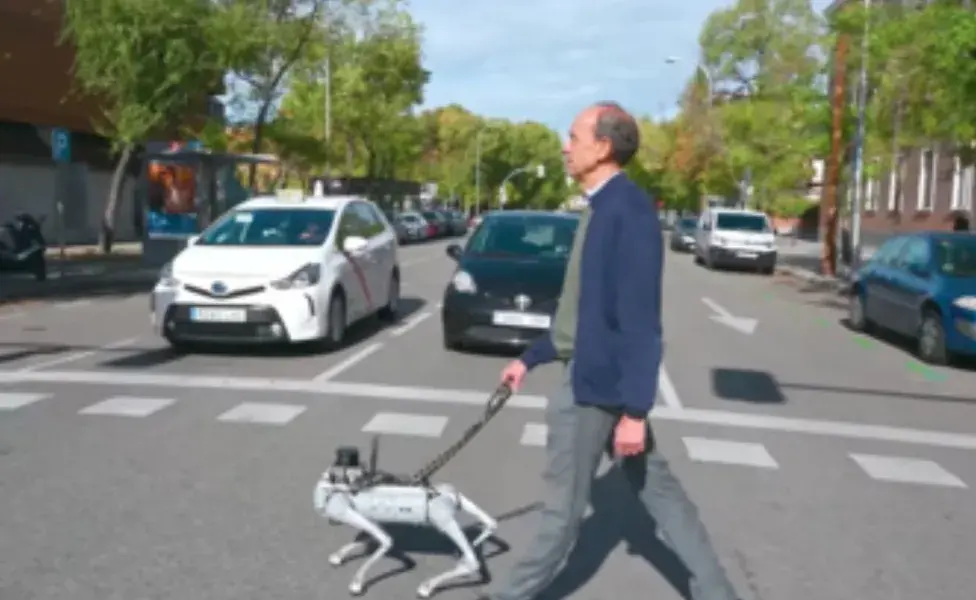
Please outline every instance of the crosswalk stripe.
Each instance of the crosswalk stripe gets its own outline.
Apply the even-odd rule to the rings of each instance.
[[[362,432],[436,438],[441,436],[448,422],[448,418],[443,416],[385,412],[379,412],[362,428]]]
[[[31,393],[0,393],[0,410],[15,410],[47,398],[49,394]]]
[[[728,465],[739,465],[770,469],[778,469],[779,465],[762,444],[693,437],[684,437],[683,439],[688,455],[691,460],[699,462],[718,463]]]
[[[853,453],[849,455],[870,478],[880,481],[960,488],[968,488],[962,480],[933,461],[910,458]]]
[[[78,414],[91,415],[104,415],[143,418],[151,415],[174,403],[176,400],[169,399],[121,396],[110,398],[82,409]]]
[[[219,422],[240,422],[277,425],[286,425],[306,411],[307,407],[303,405],[298,405],[267,403],[242,403],[216,417]]]

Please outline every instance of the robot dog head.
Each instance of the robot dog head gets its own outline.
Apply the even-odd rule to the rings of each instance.
[[[357,468],[360,466],[359,451],[357,447],[344,446],[336,449],[335,457],[333,466],[345,468]]]

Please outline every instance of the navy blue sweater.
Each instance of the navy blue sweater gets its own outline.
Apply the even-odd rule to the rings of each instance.
[[[573,353],[571,380],[576,403],[613,409],[634,417],[644,418],[653,405],[657,393],[659,370],[662,358],[662,281],[663,269],[662,234],[656,207],[648,196],[624,175],[614,177],[589,200],[592,212],[586,233],[580,267],[580,291],[577,328]],[[523,353],[522,360],[529,369],[557,359],[551,335],[542,335]]]

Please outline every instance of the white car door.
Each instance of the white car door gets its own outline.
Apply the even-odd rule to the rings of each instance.
[[[338,279],[346,294],[347,307],[347,318],[350,323],[364,316],[368,311],[368,289],[366,261],[367,249],[351,254],[344,251],[343,244],[346,239],[354,236],[365,237],[361,220],[351,204],[345,207],[340,216],[337,234],[335,239],[336,265],[338,272]]]
[[[392,275],[398,261],[398,244],[396,232],[383,215],[382,211],[375,205],[371,203],[367,205],[376,223],[377,235],[376,243],[378,250],[376,265],[379,288],[380,305],[384,305],[389,295],[389,288]]]
[[[363,231],[363,235],[367,240],[363,269],[368,291],[368,306],[367,310],[371,312],[377,310],[385,304],[388,293],[386,282],[389,275],[384,269],[384,249],[386,226],[373,212],[371,205],[363,201],[357,201],[351,204]]]

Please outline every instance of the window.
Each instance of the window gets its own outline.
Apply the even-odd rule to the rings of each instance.
[[[317,209],[293,209],[261,208],[249,209],[245,208],[228,213],[204,231],[197,240],[197,245],[224,246],[310,246],[321,245],[329,235],[335,215],[334,211]]]
[[[578,219],[540,217],[510,217],[486,218],[471,239],[466,251],[473,254],[482,254],[566,259],[571,251],[573,240],[578,223]]]
[[[963,168],[961,158],[955,155],[954,162],[952,184],[951,204],[950,208],[953,210],[970,210],[972,206],[972,199],[974,183],[974,165],[969,165]]]
[[[737,213],[718,213],[716,221],[716,229],[729,231],[768,232],[771,228],[765,216],[759,214]]]
[[[869,211],[873,211],[877,210],[878,199],[880,195],[880,185],[877,180],[871,179],[866,182],[864,196],[864,210]]]
[[[926,238],[913,237],[908,239],[902,251],[895,261],[895,267],[904,270],[919,271],[924,270],[928,267],[930,259],[929,243]]]
[[[938,240],[934,246],[935,264],[942,274],[952,277],[976,277],[976,238],[964,237],[957,237],[952,239]]]
[[[922,211],[930,211],[933,209],[935,196],[938,160],[938,153],[930,148],[926,148],[920,154],[920,165],[917,204],[917,210]]]
[[[879,249],[874,253],[870,262],[885,266],[892,266],[895,260],[898,256],[901,250],[905,245],[909,238],[905,237],[898,237],[890,239],[883,243]]]

